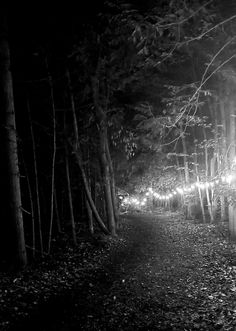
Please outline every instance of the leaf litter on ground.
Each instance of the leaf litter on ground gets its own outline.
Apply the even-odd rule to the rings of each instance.
[[[50,302],[60,314],[52,314],[50,324],[41,321],[35,330],[63,330],[79,326],[83,330],[109,330],[113,329],[126,330],[233,330],[236,326],[236,252],[235,245],[229,241],[227,227],[216,224],[197,224],[192,220],[187,220],[177,213],[164,213],[156,215],[126,215],[118,238],[109,239],[99,246],[89,241],[82,241],[75,250],[69,247],[52,258],[41,262],[38,266],[33,266],[18,274],[1,273],[0,290],[0,330],[17,330],[18,325],[27,326],[28,319],[36,314],[39,320],[43,318],[44,307],[51,309]]]

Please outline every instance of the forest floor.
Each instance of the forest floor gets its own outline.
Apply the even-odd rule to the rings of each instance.
[[[0,330],[32,330],[36,331],[89,330],[182,330],[236,330],[236,246],[230,243],[225,229],[216,225],[198,224],[192,220],[184,220],[179,214],[163,214],[125,215],[118,238],[93,242],[85,241],[80,243],[76,249],[68,248],[62,253],[34,267],[33,266],[18,274],[0,274]]]

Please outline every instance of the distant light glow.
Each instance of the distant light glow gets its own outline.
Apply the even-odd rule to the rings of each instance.
[[[181,194],[185,193],[183,192],[185,191],[181,188],[177,188],[176,190]]]
[[[225,182],[229,184],[231,183],[233,179],[233,175],[231,174],[227,175],[225,178]]]
[[[226,177],[224,176],[221,177],[222,182],[225,182],[226,181]]]
[[[154,191],[151,187],[148,188],[144,198],[135,196],[133,197],[128,197],[118,196],[121,201],[121,206],[123,206],[127,204],[132,205],[139,207],[139,206],[143,206],[147,203],[149,195],[151,198],[152,196],[161,201],[166,201],[174,197],[178,194],[184,194],[187,192],[191,192],[197,188],[201,189],[212,188],[221,182],[230,185],[234,179],[235,177],[234,175],[230,173],[222,176],[218,179],[209,181],[201,182],[199,180],[196,182],[185,186],[179,187],[173,190],[169,191],[169,193],[162,194]],[[234,161],[236,165],[236,156],[234,160]]]
[[[201,182],[197,182],[196,185],[198,187],[201,189],[204,189],[205,188],[205,184]]]

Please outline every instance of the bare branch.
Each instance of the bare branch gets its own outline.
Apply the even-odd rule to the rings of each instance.
[[[206,4],[205,4],[200,7],[194,12],[189,16],[179,21],[165,24],[161,25],[157,25],[158,28],[164,28],[176,25],[180,25],[184,23],[193,17],[204,8],[208,6],[209,4],[213,2],[213,0],[208,1]]]

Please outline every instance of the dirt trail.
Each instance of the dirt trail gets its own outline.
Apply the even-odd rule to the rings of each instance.
[[[233,326],[236,315],[236,309],[233,305],[235,293],[230,290],[233,285],[230,277],[224,277],[228,262],[226,258],[219,255],[219,247],[220,239],[213,226],[197,225],[187,221],[180,221],[174,216],[157,216],[138,215],[126,217],[126,229],[122,234],[126,240],[126,245],[118,250],[113,251],[102,267],[84,276],[82,281],[75,283],[72,290],[58,294],[47,302],[42,304],[37,313],[29,321],[14,329],[18,330],[20,326],[25,330],[55,330],[59,331],[64,330],[178,330],[234,330]],[[229,289],[230,296],[225,294],[225,289]],[[229,306],[232,314],[228,316]]]

